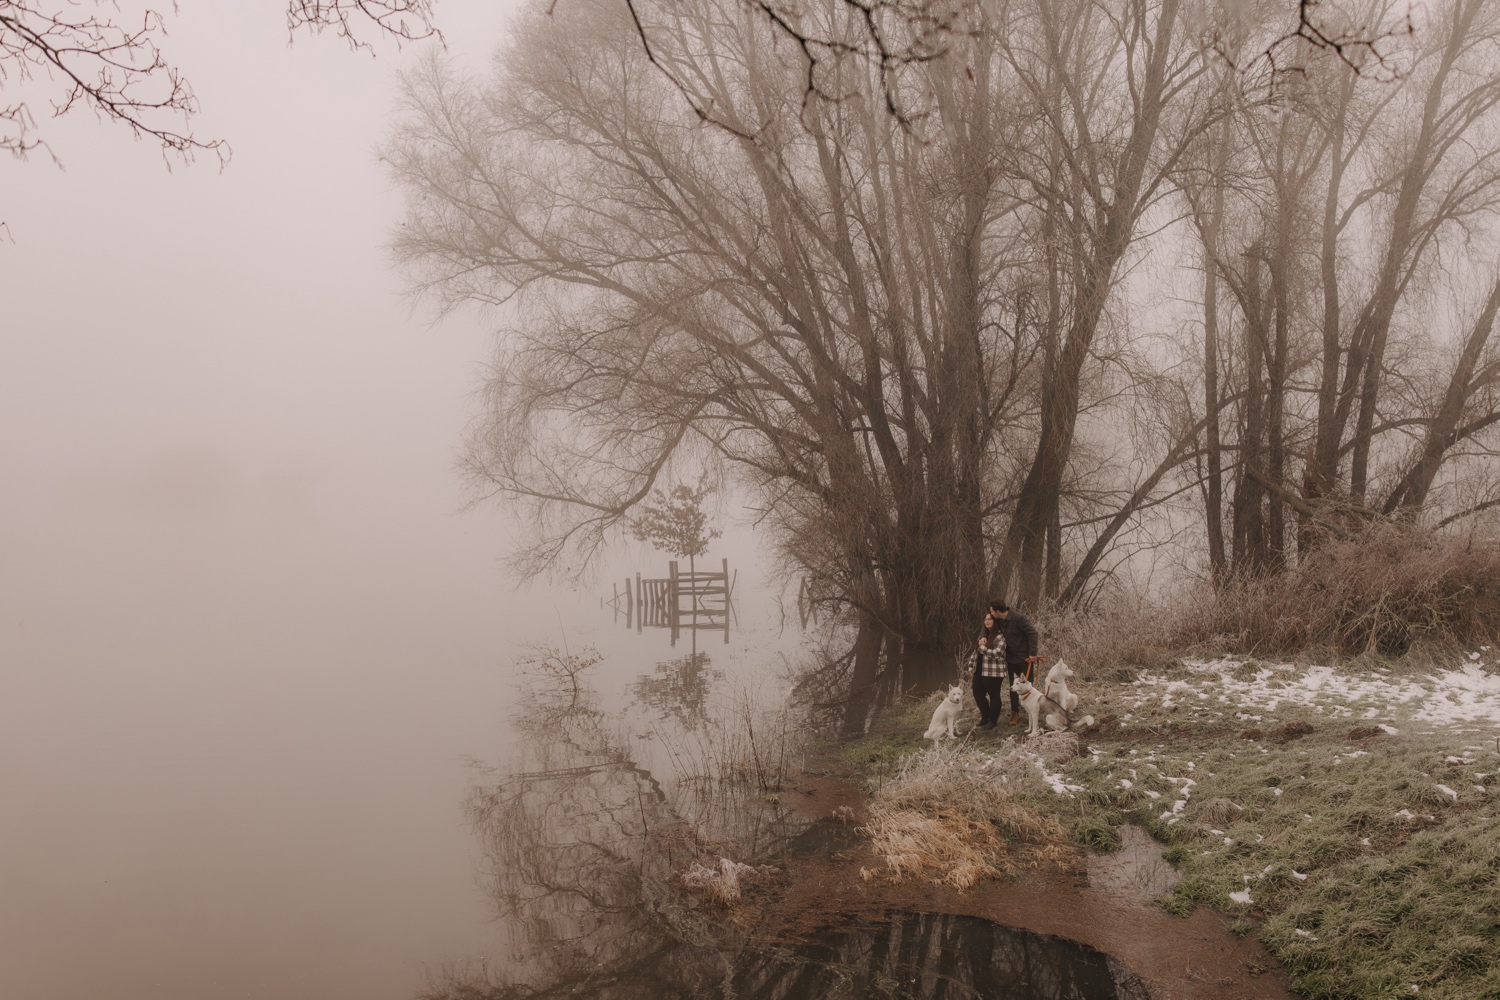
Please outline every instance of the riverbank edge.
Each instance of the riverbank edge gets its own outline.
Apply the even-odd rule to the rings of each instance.
[[[1500,769],[1500,746],[1490,737],[1488,757],[1480,751],[1489,725],[1431,725],[1414,718],[1414,707],[1443,681],[1416,664],[1352,662],[1323,669],[1347,680],[1345,694],[1371,678],[1416,694],[1402,704],[1357,697],[1342,706],[1333,691],[1323,706],[1272,700],[1273,713],[1233,697],[1240,681],[1290,689],[1306,676],[1311,665],[1224,659],[1210,663],[1180,659],[1149,671],[1082,671],[1079,686],[1099,724],[1081,735],[1085,752],[1060,766],[1063,781],[1076,792],[1026,796],[1028,805],[1061,820],[1080,849],[1110,849],[1123,822],[1137,823],[1159,841],[1183,878],[1154,908],[1183,918],[1206,906],[1238,936],[1255,938],[1286,971],[1286,980],[1298,996],[1344,1000],[1420,995],[1461,999],[1500,995],[1500,831],[1483,779]],[[822,746],[872,796],[912,757],[930,744],[922,738],[935,697],[901,703],[880,714],[865,736]],[[1024,747],[1024,734],[1003,726],[992,736],[974,732],[975,712],[970,705],[960,726],[965,744],[980,754]]]

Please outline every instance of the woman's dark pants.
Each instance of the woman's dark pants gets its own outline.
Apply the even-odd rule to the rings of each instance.
[[[998,676],[988,677],[976,673],[973,680],[973,693],[979,709],[981,724],[993,724],[998,722],[1001,711],[1001,693],[1003,678]]]

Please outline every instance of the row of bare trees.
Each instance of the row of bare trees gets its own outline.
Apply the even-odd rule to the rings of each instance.
[[[1450,523],[1484,505],[1494,490],[1485,430],[1499,419],[1494,394],[1500,356],[1490,339],[1500,295],[1491,240],[1500,182],[1495,112],[1500,86],[1491,69],[1500,39],[1494,10],[1460,0],[1430,9],[1400,53],[1397,78],[1372,84],[1336,60],[1315,60],[1265,101],[1224,86],[1231,113],[1180,185],[1191,212],[1202,264],[1202,411],[1208,418],[1201,464],[1207,560],[1215,576],[1284,570],[1325,535],[1383,515]],[[1396,5],[1369,4],[1366,17],[1390,18]],[[1453,474],[1437,493],[1439,471]]]
[[[753,5],[707,0],[670,3],[580,0],[527,14],[491,78],[468,78],[435,61],[414,78],[388,155],[411,204],[395,250],[416,284],[443,305],[505,306],[487,413],[469,455],[476,484],[529,510],[537,529],[521,565],[531,571],[601,544],[659,484],[710,470],[747,493],[797,569],[860,618],[854,686],[872,691],[882,642],[891,643],[889,684],[930,685],[952,670],[952,650],[986,596],[1028,603],[1089,601],[1147,546],[1218,580],[1285,569],[1320,538],[1365,519],[1400,515],[1436,526],[1494,504],[1490,429],[1500,418],[1500,353],[1489,338],[1500,293],[1493,262],[1500,13],[1475,0],[1430,5],[1417,15],[1389,0],[1319,6],[1327,38],[1381,38],[1384,47],[1286,46],[1285,4],[1190,5],[1176,0],[991,0],[921,17],[826,0],[789,7],[780,26]],[[887,50],[925,53],[903,63],[868,56],[872,30]],[[798,35],[822,39],[814,59]]]

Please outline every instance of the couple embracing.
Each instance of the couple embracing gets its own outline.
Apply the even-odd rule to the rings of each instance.
[[[1001,712],[1001,687],[1006,677],[1010,678],[1011,726],[1019,723],[1021,706],[1019,697],[1013,688],[1016,678],[1025,674],[1028,658],[1037,656],[1038,640],[1036,629],[1027,618],[1000,600],[992,600],[984,619],[983,629],[980,634],[973,672],[973,692],[981,717],[978,728],[989,729],[997,726]]]

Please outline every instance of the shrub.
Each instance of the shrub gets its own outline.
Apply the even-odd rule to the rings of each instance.
[[[1293,655],[1328,650],[1349,656],[1376,653],[1387,656],[1404,655],[1419,645],[1444,656],[1494,639],[1500,630],[1500,545],[1493,541],[1453,537],[1394,522],[1378,522],[1354,537],[1331,541],[1309,554],[1298,568],[1272,577],[1237,581],[1215,591],[1205,590],[1181,609],[1172,621],[1162,623],[1169,633],[1168,644],[1214,652],[1231,650],[1256,655]]]

